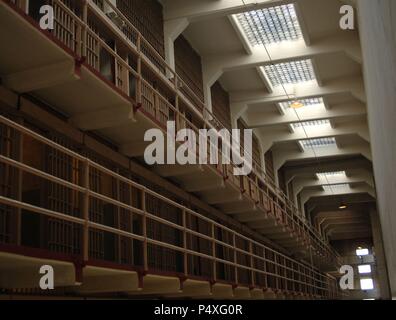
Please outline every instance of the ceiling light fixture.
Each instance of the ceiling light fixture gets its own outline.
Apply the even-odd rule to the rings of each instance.
[[[300,101],[296,100],[294,101],[290,104],[290,108],[295,109],[299,109],[305,106],[304,105],[301,101]]]
[[[344,210],[347,209],[348,205],[347,207],[347,204],[343,203],[341,203],[339,207],[340,210]]]

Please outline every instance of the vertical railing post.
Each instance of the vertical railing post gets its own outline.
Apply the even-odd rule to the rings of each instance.
[[[89,259],[89,205],[90,175],[90,169],[89,160],[87,159],[83,164],[83,187],[85,188],[85,192],[83,196],[83,211],[82,213],[84,222],[83,231],[83,261],[88,261]]]
[[[253,249],[253,245],[251,241],[249,241],[249,247],[250,259],[251,275],[251,285],[254,286],[255,286],[255,275],[254,266]]]
[[[120,75],[119,68],[121,65],[122,67],[122,64],[118,62],[118,56],[117,58],[118,52],[117,48],[117,44],[115,41],[113,49],[115,54],[113,55],[112,53],[112,57],[114,62],[114,86],[124,92],[123,88],[119,86],[119,80],[122,79],[122,72]]]
[[[156,91],[153,91],[154,101],[155,115],[155,119],[159,121],[160,121],[160,112],[159,103],[159,99],[158,95]]]
[[[304,266],[304,287],[305,295],[308,296],[309,294],[308,283],[307,270]]]
[[[183,229],[183,246],[184,252],[183,257],[184,269],[184,273],[186,277],[188,274],[188,266],[187,241],[187,220],[186,211],[184,208],[182,213]]]
[[[174,79],[175,77],[174,82],[174,88],[176,92],[177,95],[179,92],[179,78],[177,74],[175,74]]]
[[[175,74],[174,78],[175,90],[175,112],[174,119],[176,128],[175,128],[177,133],[179,129],[180,131],[180,105],[178,89],[177,90],[178,82],[178,78]]]
[[[16,211],[16,222],[15,220],[16,230],[15,241],[17,246],[21,245],[21,241],[22,235],[21,236],[22,229],[21,231],[22,212],[21,208],[17,208]],[[17,181],[18,179],[17,186],[18,186],[17,193],[17,199],[18,201],[22,201],[23,185],[23,172],[20,168],[17,171]],[[19,162],[23,162],[23,149],[24,151],[23,145],[24,135],[21,133],[19,133],[18,144],[18,153],[17,157]],[[19,122],[22,126],[24,122],[22,118]]]
[[[148,243],[147,239],[148,239],[147,227],[147,223],[146,204],[146,193],[145,189],[142,189],[142,203],[143,219],[142,223],[143,235],[144,239],[143,244],[143,263],[144,271],[148,271]]]
[[[303,293],[303,286],[302,282],[303,282],[302,276],[301,267],[298,263],[297,266],[297,272],[298,276],[297,279],[298,283],[297,281],[297,286],[299,290],[298,290],[300,294]]]
[[[238,284],[238,275],[237,258],[236,241],[236,236],[234,232],[233,234],[233,243],[234,259],[234,265],[235,279],[235,283]]]
[[[311,295],[313,295],[314,297],[315,293],[315,286],[313,274],[312,270],[312,266],[310,270],[309,269],[310,281],[310,291]]]
[[[296,292],[297,292],[297,288],[299,293],[300,292],[299,287],[299,282],[296,281],[299,281],[300,274],[294,269],[295,263],[293,262],[291,262],[291,270],[288,271],[292,274],[293,283],[292,281],[293,287],[293,291]]]
[[[263,256],[264,260],[263,269],[265,277],[264,278],[264,285],[267,289],[268,287],[268,282],[270,281],[268,281],[267,264],[267,257],[266,259],[267,255],[266,252],[267,252],[265,248],[261,248],[263,249]]]
[[[28,0],[17,0],[17,6],[22,10],[23,10],[24,13],[28,14]]]
[[[84,26],[80,23],[77,20],[73,19],[76,25],[76,33],[74,38],[73,49],[77,56],[81,58],[83,54],[82,55],[83,47],[82,49],[83,37],[83,30]]]
[[[125,81],[124,86],[124,87],[126,91],[128,96],[130,97],[131,94],[130,89],[130,76],[129,78],[130,71],[126,66],[125,68],[125,72],[123,81]],[[131,66],[130,65],[129,55],[127,54],[125,59],[127,66]]]
[[[138,75],[136,93],[136,102],[139,104],[143,103],[142,102],[142,56],[141,45],[142,47],[141,40],[141,35],[142,34],[138,33],[137,38],[137,50],[138,54],[137,61],[137,73]]]
[[[314,264],[313,260],[312,249],[312,244],[310,236],[309,238],[309,248],[310,260],[311,266],[312,268]]]
[[[117,259],[118,263],[121,263],[121,236],[119,235],[117,235]],[[117,201],[121,201],[120,188],[120,181],[117,177],[116,182],[116,190],[115,194]],[[118,231],[119,230],[121,230],[121,210],[120,206],[117,206],[117,222],[116,222]],[[117,171],[117,174],[120,174],[120,171],[117,167],[116,173]]]
[[[212,247],[213,265],[213,280],[215,281],[217,280],[217,276],[216,255],[216,237],[215,226],[213,222],[211,224],[212,231],[211,229],[212,239]]]
[[[278,290],[279,288],[279,276],[280,274],[279,269],[279,265],[278,256],[275,252],[274,254],[274,265],[275,281],[275,289]]]
[[[120,69],[121,77],[120,75],[121,81],[121,89],[128,97],[130,94],[129,90],[128,79],[129,71],[127,66],[129,62],[128,56],[125,56],[125,55],[121,57]]]
[[[83,2],[83,20],[84,26],[83,24],[82,39],[82,49],[81,56],[82,58],[86,58],[87,56],[87,48],[88,28],[88,1],[86,0],[84,1]]]

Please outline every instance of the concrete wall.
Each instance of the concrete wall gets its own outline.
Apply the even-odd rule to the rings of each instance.
[[[358,0],[358,9],[360,30],[363,52],[366,89],[368,97],[368,106],[369,122],[375,175],[378,197],[381,223],[383,231],[383,237],[392,294],[396,298],[396,136],[395,132],[396,124],[396,0]]]
[[[380,289],[381,299],[389,299],[390,297],[389,279],[388,278],[386,262],[384,249],[381,228],[379,216],[376,208],[371,208],[370,212],[370,216],[374,246],[374,251],[376,262],[376,270],[378,277],[378,284]]]

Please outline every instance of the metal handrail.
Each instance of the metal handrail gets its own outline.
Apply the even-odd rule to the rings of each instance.
[[[235,277],[239,269],[284,280],[292,284],[300,284],[312,289],[325,291],[330,295],[336,294],[334,287],[335,278],[321,273],[311,265],[306,265],[272,249],[198,213],[143,186],[61,145],[3,116],[0,116],[0,123],[14,130],[24,136],[28,136],[41,143],[70,157],[80,163],[83,170],[80,175],[85,179],[81,185],[55,176],[4,155],[0,155],[0,162],[6,165],[75,191],[86,197],[87,207],[81,204],[82,208],[81,217],[77,217],[32,205],[17,199],[0,196],[0,204],[26,210],[31,212],[80,225],[84,229],[82,245],[83,258],[86,262],[89,258],[89,230],[98,230],[140,241],[146,244],[145,248],[146,252],[144,266],[146,271],[149,271],[147,260],[147,243],[179,252],[185,257],[192,256],[201,257],[212,261],[214,269],[216,262],[235,267]],[[147,229],[142,235],[122,230],[92,221],[87,213],[89,209],[89,202],[91,198],[96,198],[139,215],[145,220],[150,219],[190,235],[209,241],[213,244],[228,248],[234,251],[235,256],[239,253],[254,259],[273,265],[277,273],[268,272],[265,267],[263,271],[253,263],[243,264],[232,258],[228,259],[216,257],[216,251],[211,251],[211,255],[189,249],[186,241],[179,245],[172,244],[154,239],[147,236]],[[140,191],[144,200],[149,195],[167,203],[173,207],[179,209],[179,213],[184,217],[187,213],[210,224],[211,228],[218,228],[231,234],[234,240],[232,245],[216,238],[201,234],[188,226],[185,217],[181,224],[174,223],[148,212],[143,204],[143,209],[134,206],[91,190],[89,184],[90,170],[96,170]],[[238,247],[235,242],[236,238],[246,241],[249,248],[249,252]],[[258,255],[253,252],[253,246],[259,247],[263,251],[263,256]],[[184,265],[184,274],[189,275],[188,266]],[[287,271],[293,272],[292,279],[287,275]],[[254,286],[254,276],[251,280]],[[212,275],[216,278],[214,270]],[[301,277],[307,280],[302,281]]]
[[[206,119],[206,116],[198,111],[203,110],[219,123],[221,123],[214,115],[204,108],[204,104],[176,73],[169,66],[152,46],[118,9],[108,0],[104,0],[123,20],[130,29],[135,33],[136,41],[136,48],[130,45],[130,42],[123,38],[119,39],[126,45],[137,55],[138,61],[138,66],[144,59],[145,55],[142,51],[142,45],[154,55],[164,69],[164,74],[169,73],[173,76],[173,80],[169,84],[173,86],[178,99],[186,99],[180,91],[180,86],[188,91],[189,95],[193,97],[195,102],[199,104],[198,109],[190,109],[204,122],[204,126],[213,127],[210,120]],[[138,67],[136,71],[98,36],[90,27],[87,22],[88,8],[95,14],[96,6],[92,1],[84,2],[83,7],[83,15],[82,19],[77,15],[63,2],[59,0],[51,0],[73,18],[73,22],[76,23],[81,32],[81,39],[76,41],[77,46],[74,50],[82,55],[87,54],[86,50],[87,46],[87,33],[104,49],[108,52],[125,71],[133,74],[138,80],[138,86],[145,82]],[[276,204],[280,209],[288,218],[294,230],[294,224],[309,235],[309,239],[313,240],[315,245],[320,247],[338,259],[338,255],[306,220],[302,219],[294,205],[266,174],[263,170],[259,173],[255,168],[256,178],[260,180],[262,184],[267,186],[267,191],[262,190],[269,196],[269,186],[274,189],[274,195],[280,200],[284,202],[287,208],[285,208],[278,204]],[[187,124],[193,127],[194,125],[189,121],[185,117],[176,107],[171,110]],[[162,97],[151,85],[145,83],[151,91],[161,98]],[[263,189],[258,184],[248,177],[249,183],[254,185],[259,190]],[[137,90],[137,101],[141,100],[141,91]],[[186,101],[186,106],[190,108],[188,97]],[[261,168],[261,164],[256,163],[257,167]],[[286,209],[291,207],[291,212]],[[171,109],[170,103],[167,108]],[[150,67],[146,60],[146,65]],[[120,28],[116,29],[123,32]]]

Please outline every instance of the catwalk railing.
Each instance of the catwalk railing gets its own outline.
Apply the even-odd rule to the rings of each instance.
[[[104,261],[133,268],[143,274],[160,272],[175,276],[227,283],[286,292],[303,294],[315,298],[338,298],[336,279],[317,271],[314,267],[294,260],[260,243],[246,237],[115,172],[70,149],[55,142],[5,117],[0,115],[0,174],[0,243],[21,246],[25,248],[32,247],[55,253],[79,257],[82,266],[92,261]],[[38,155],[37,150],[44,151]]]
[[[166,121],[176,121],[176,132],[183,128],[190,128],[197,132],[199,128],[208,129],[221,129],[226,128],[211,112],[206,109],[204,103],[167,64],[160,55],[119,10],[108,0],[92,0],[88,1],[72,0],[49,0],[55,11],[55,28],[51,32],[53,36],[78,57],[80,61],[102,75],[120,91],[136,102],[135,112],[141,112],[153,120],[165,131]],[[274,216],[278,221],[307,242],[312,247],[313,253],[338,266],[340,260],[338,255],[321,235],[303,218],[293,202],[287,197],[265,173],[260,163],[255,162],[252,175],[241,177],[237,177],[232,174],[235,165],[213,165],[214,169],[227,180],[246,195],[261,209],[267,214]],[[13,3],[25,10],[26,1],[18,0],[1,0]],[[110,64],[112,72],[108,73],[109,68],[102,67]],[[219,163],[222,163],[221,154],[219,154]]]

